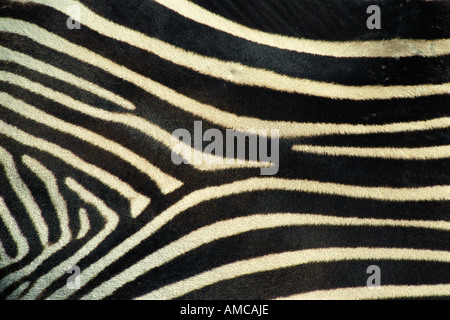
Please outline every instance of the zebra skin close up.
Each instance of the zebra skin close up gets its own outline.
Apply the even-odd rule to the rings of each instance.
[[[213,300],[450,298],[450,2],[440,1],[229,0],[0,0],[0,300],[79,299]],[[252,129],[244,155],[234,154],[225,161],[230,146],[224,144],[209,155],[205,149],[212,141],[201,135],[209,129],[218,136]],[[173,151],[181,141],[171,134],[180,129],[193,135],[195,143],[185,143],[180,164],[173,163]],[[273,161],[251,157],[252,142],[267,143]],[[380,7],[381,28],[370,29],[367,25],[369,5]],[[260,174],[267,167],[276,168],[271,175]],[[264,134],[264,130],[276,130],[277,134]],[[369,287],[373,278],[378,290]],[[208,156],[217,162],[204,163]]]

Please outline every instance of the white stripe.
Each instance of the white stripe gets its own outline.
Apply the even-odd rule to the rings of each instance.
[[[147,207],[150,202],[149,198],[137,192],[130,186],[117,177],[112,175],[106,171],[84,161],[70,151],[62,148],[57,145],[40,138],[35,137],[0,120],[0,133],[15,140],[24,145],[35,148],[41,151],[46,152],[77,169],[94,178],[105,185],[114,190],[130,201],[130,212],[132,217],[136,217]]]
[[[419,160],[442,159],[450,158],[450,146],[420,147],[422,148],[376,148],[354,147],[317,146],[309,145],[296,145],[291,149],[294,151],[306,153],[335,156],[346,156],[355,157],[374,158],[391,159],[414,160]]]
[[[208,11],[192,2],[185,0],[154,0],[158,3],[170,9],[187,18],[199,23],[246,40],[276,48],[317,55],[337,57],[398,57],[421,56],[434,56],[450,54],[450,39],[425,40],[401,39],[367,41],[330,41],[303,39],[268,33],[246,27],[216,14]]]
[[[44,248],[48,246],[49,242],[49,234],[48,227],[39,207],[35,201],[31,192],[21,178],[16,168],[12,155],[4,148],[0,147],[0,162],[4,167],[6,175],[11,186],[20,201],[24,206],[31,220],[38,235],[40,242]],[[1,124],[4,123],[0,120],[0,133],[5,129]]]
[[[127,162],[146,175],[159,186],[164,194],[172,192],[181,186],[182,182],[166,174],[142,157],[136,154],[132,151],[115,142],[82,127],[74,125],[46,113],[20,100],[14,98],[8,94],[4,93],[0,93],[0,105],[27,118],[42,124],[55,130],[69,134],[92,145],[102,149],[114,155]],[[21,79],[10,73],[0,71],[0,76],[4,79],[16,78],[16,84]],[[22,83],[27,82],[24,77]]]
[[[125,114],[115,113],[95,108],[76,100],[62,93],[53,90],[42,85],[12,73],[0,71],[3,80],[26,89],[37,94],[43,95],[48,98],[69,108],[83,113],[95,118],[117,123],[123,124],[136,130],[138,130],[165,145],[172,150],[179,143],[179,139],[173,139],[173,136],[145,119],[129,114]],[[237,168],[258,167],[266,167],[271,165],[265,162],[247,161],[245,163],[227,164],[224,158],[205,154],[187,145],[185,145],[191,152],[194,159],[199,158],[214,164],[209,165],[201,164],[194,164],[194,167],[199,170],[217,170]],[[166,194],[173,191],[179,187],[182,183],[169,175],[157,172],[153,172],[151,178],[164,175],[155,181],[162,191]],[[134,159],[134,157],[129,160],[126,156],[127,161],[133,161],[133,163],[142,162]],[[149,170],[148,165],[138,164],[147,171]],[[8,99],[8,94],[3,94],[4,100]],[[13,107],[12,111],[21,112]],[[4,106],[9,107],[5,100]],[[152,171],[159,170],[156,166]],[[113,147],[113,152],[117,152]]]
[[[3,198],[0,196],[0,218],[3,222],[6,228],[9,232],[15,244],[17,249],[17,253],[15,258],[8,257],[2,245],[2,254],[4,258],[0,264],[0,269],[6,267],[6,266],[21,260],[28,254],[29,250],[29,246],[27,240],[21,231],[19,226],[9,210]]]
[[[46,247],[42,253],[22,268],[14,272],[9,274],[3,279],[1,281],[0,291],[3,291],[7,287],[16,282],[31,274],[41,265],[53,255],[58,252],[70,242],[71,238],[71,233],[69,223],[69,219],[66,202],[59,190],[57,180],[53,173],[44,166],[37,160],[26,155],[22,156],[22,161],[44,184],[49,195],[51,201],[56,211],[61,232],[60,238],[58,242]]]
[[[227,196],[250,192],[266,190],[279,190],[338,195],[347,197],[375,199],[385,201],[413,201],[450,198],[450,187],[446,186],[428,187],[429,188],[402,189],[352,186],[338,184],[304,180],[293,180],[273,178],[254,178],[246,180],[240,181],[215,187],[210,187],[195,191],[186,196],[163,212],[148,223],[140,230],[120,244],[114,248],[106,255],[84,271],[84,279],[88,282],[97,276],[99,272],[107,267],[123,256],[157,231],[181,213],[199,204],[210,200],[222,198]]]
[[[38,26],[19,20],[0,18],[4,23],[0,24],[0,31],[5,31],[20,34],[27,37],[31,36],[34,41],[87,63],[95,66],[115,76],[123,79],[141,88],[147,92],[193,115],[225,128],[242,129],[252,129],[257,130],[271,128],[280,130],[280,138],[288,138],[337,134],[341,135],[356,134],[389,133],[428,130],[450,127],[450,117],[445,117],[423,121],[377,125],[362,125],[310,123],[298,123],[287,121],[271,121],[239,116],[226,112],[182,95],[177,92],[111,61],[82,47],[69,42],[63,38],[57,36]],[[146,133],[157,139],[159,133],[165,133],[159,127],[146,123]],[[141,126],[131,121],[141,119],[127,115],[129,120],[124,122],[139,130]],[[165,138],[165,145],[170,145],[170,139]],[[94,114],[104,111],[94,108]]]
[[[65,244],[69,242],[71,238],[71,233],[69,223],[69,219],[67,207],[67,203],[60,192],[56,178],[50,170],[49,170],[38,161],[30,156],[24,155],[22,158],[23,163],[43,182],[46,188],[49,195],[51,201],[56,211],[57,216],[61,233],[60,239],[57,243]]]
[[[11,264],[11,260],[12,260],[7,253],[4,247],[2,242],[0,240],[0,269],[1,269],[10,264]]]
[[[354,288],[342,288],[330,290],[317,291],[298,294],[287,297],[276,299],[279,300],[364,300],[387,299],[412,298],[431,297],[450,296],[450,284],[440,284],[436,285],[408,285],[397,286],[391,285],[385,286],[381,286],[377,288],[360,287]]]
[[[115,291],[124,285],[135,280],[140,276],[155,268],[159,267],[180,256],[198,248],[203,245],[210,243],[217,240],[256,230],[284,227],[285,226],[320,226],[324,225],[339,226],[359,226],[413,228],[423,228],[450,231],[450,223],[443,221],[418,221],[374,219],[344,218],[309,214],[275,214],[255,215],[219,222],[199,229],[175,241],[153,253],[112,278],[103,283],[88,294],[83,297],[83,299],[101,299],[111,295]]]
[[[67,178],[66,183],[67,187],[77,194],[83,201],[96,207],[99,212],[105,220],[105,225],[103,229],[85,245],[72,256],[64,261],[59,265],[38,279],[27,294],[23,299],[27,300],[34,299],[60,277],[64,275],[69,267],[73,266],[80,262],[83,258],[87,256],[103,242],[116,228],[119,222],[119,218],[116,212],[109,208],[104,202],[82,186],[72,178]],[[84,278],[82,274],[80,279],[82,287],[84,283]],[[55,298],[53,294],[50,298]]]
[[[51,65],[31,57],[25,54],[0,46],[0,60],[7,61],[13,61],[30,69],[57,79],[63,81],[87,91],[116,104],[128,110],[135,110],[135,106],[130,102],[123,98],[91,82],[55,67]]]
[[[237,84],[262,87],[280,91],[324,97],[335,99],[365,100],[402,98],[409,98],[450,93],[450,83],[400,86],[385,86],[381,85],[367,86],[351,86],[315,81],[307,79],[294,78],[271,71],[247,66],[236,62],[224,61],[214,58],[203,56],[172,45],[110,21],[96,14],[80,3],[70,0],[62,0],[50,3],[44,0],[35,0],[35,2],[49,6],[64,13],[68,6],[77,5],[80,9],[80,13],[83,18],[83,24],[105,36],[128,44],[155,54],[164,59],[181,66],[186,67],[203,74],[232,82]]]
[[[140,300],[165,300],[174,299],[189,293],[217,283],[223,281],[236,278],[241,276],[313,263],[325,263],[337,261],[366,260],[392,260],[415,261],[429,261],[450,263],[450,252],[412,249],[368,248],[333,248],[304,250],[274,254],[233,263],[218,267],[181,281],[171,284],[138,298]]]
[[[86,209],[82,208],[80,208],[79,212],[80,228],[77,236],[77,240],[79,240],[85,237],[89,231],[90,229],[90,223],[88,215]]]

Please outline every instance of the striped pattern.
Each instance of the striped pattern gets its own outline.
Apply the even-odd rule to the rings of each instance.
[[[450,111],[450,50],[449,5],[443,2],[409,2],[381,3],[384,21],[382,30],[366,30],[364,1],[220,0],[96,0],[22,1],[0,0],[0,299],[370,299],[450,297]],[[173,165],[170,152],[177,144],[171,133],[181,127],[193,133],[194,121],[202,121],[203,129],[268,130],[280,130],[280,161],[277,176],[261,178],[260,171],[268,162],[245,159],[230,161],[187,145],[195,158],[210,164]],[[365,288],[370,264],[381,267],[381,289]],[[67,29],[67,9],[76,4],[81,12],[81,29]],[[81,268],[80,288],[68,288],[68,270],[75,265]],[[401,23],[392,18],[402,15]]]

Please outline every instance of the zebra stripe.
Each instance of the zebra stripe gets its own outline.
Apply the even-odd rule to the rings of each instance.
[[[147,1],[103,0],[19,1],[3,0],[0,12],[0,283],[0,299],[295,299],[370,299],[448,297],[450,280],[449,163],[450,35],[437,19],[425,19],[430,12],[450,12],[446,3],[396,3],[382,9],[391,14],[394,7],[405,14],[405,22],[417,17],[424,31],[406,26],[370,32],[364,26],[352,27],[352,17],[343,17],[341,34],[327,17],[333,9],[352,16],[359,9],[363,23],[366,17],[364,5],[357,1],[343,4],[314,1],[163,0]],[[262,159],[237,161],[206,153],[196,145],[183,144],[197,158],[210,164],[193,163],[176,166],[171,161],[171,152],[179,142],[170,133],[182,127],[194,133],[194,121],[202,121],[204,130],[280,130],[280,167],[276,177],[259,177],[260,169],[271,165]],[[368,265],[381,266],[383,287],[375,291],[366,287]],[[75,6],[80,10],[81,29],[67,29],[68,8]],[[79,265],[81,288],[67,287],[68,269]],[[313,11],[318,23],[297,21],[293,26],[290,15],[309,21]]]

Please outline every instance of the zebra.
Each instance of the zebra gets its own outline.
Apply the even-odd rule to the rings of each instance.
[[[161,300],[254,300],[437,298],[450,297],[450,227],[449,114],[450,4],[443,2],[400,1],[388,2],[309,0],[57,0],[0,0],[0,298],[14,300],[114,299]],[[170,154],[179,141],[171,134],[181,127],[192,133],[196,121],[202,121],[204,130],[279,130],[279,168],[274,176],[260,176],[264,162],[246,155],[229,164],[173,163]],[[380,6],[381,28],[368,29],[368,5]],[[204,157],[205,140],[186,148],[196,156]],[[273,141],[274,137],[255,133],[257,141]],[[222,152],[211,156],[225,160]]]

